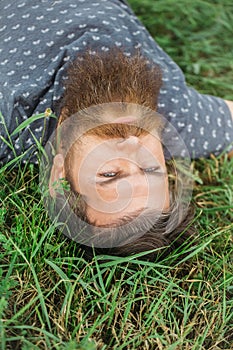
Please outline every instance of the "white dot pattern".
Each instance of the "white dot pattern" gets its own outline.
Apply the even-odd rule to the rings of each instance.
[[[139,49],[147,58],[160,66],[163,74],[163,85],[159,95],[158,112],[164,115],[181,134],[191,154],[196,157],[207,155],[211,152],[217,154],[233,141],[233,126],[228,109],[222,100],[209,96],[203,96],[187,86],[181,70],[157,44],[123,0],[64,0],[50,1],[22,0],[17,4],[2,0],[1,5],[5,16],[1,16],[0,31],[1,38],[0,45],[0,110],[5,119],[1,123],[1,136],[6,137],[6,127],[10,133],[23,121],[32,115],[44,112],[46,108],[51,107],[56,113],[56,103],[60,100],[64,90],[63,81],[67,78],[65,72],[69,64],[88,48],[91,54],[95,55],[98,49],[106,53],[114,47],[124,48],[125,55],[130,56],[135,49]],[[40,142],[45,143],[55,124],[55,119],[46,118],[34,122],[19,135],[14,136],[16,154],[28,149],[35,153],[35,143],[32,133]],[[0,141],[0,162],[11,159],[12,154],[5,144]],[[168,140],[174,143],[175,139],[170,134],[171,130],[167,130]]]

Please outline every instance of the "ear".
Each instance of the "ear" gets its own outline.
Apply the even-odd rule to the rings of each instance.
[[[64,159],[62,155],[61,154],[57,154],[54,158],[50,176],[49,185],[49,190],[51,197],[55,198],[56,196],[56,187],[59,187],[55,184],[61,179],[64,178]]]

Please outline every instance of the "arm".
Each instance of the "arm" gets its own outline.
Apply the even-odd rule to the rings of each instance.
[[[232,115],[232,120],[233,118],[233,101],[231,101],[225,100],[225,101],[229,108]]]
[[[233,101],[231,101],[225,100],[225,101],[228,106],[232,116],[232,120],[233,118]],[[229,158],[232,158],[233,156],[233,149],[229,154]]]

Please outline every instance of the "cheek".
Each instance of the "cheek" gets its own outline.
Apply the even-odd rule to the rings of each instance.
[[[165,199],[164,208],[162,209],[168,210],[170,206],[170,198],[169,185],[168,178],[166,175],[165,181],[165,185],[164,183],[165,189]]]
[[[75,186],[76,191],[84,195],[88,193],[93,190],[92,186],[95,186],[90,183],[94,182],[97,173],[101,163],[102,159],[97,155],[93,152],[83,152],[83,154],[80,153],[80,155],[72,158],[74,159],[70,162],[70,166],[72,175],[73,182]]]
[[[163,209],[169,209],[170,203],[169,187],[168,176],[162,176],[160,180],[160,181],[157,182],[156,188],[154,192],[159,204],[160,208]]]
[[[148,193],[149,191],[148,198],[148,203],[150,208],[153,208],[159,210],[159,211],[168,209],[170,204],[169,197],[169,193],[168,180],[167,176],[158,176],[158,178],[150,180],[149,179],[149,184]]]
[[[153,150],[153,154],[158,163],[160,164],[163,170],[166,170],[166,165],[164,155],[163,149],[161,143],[159,143],[156,148],[156,149]]]

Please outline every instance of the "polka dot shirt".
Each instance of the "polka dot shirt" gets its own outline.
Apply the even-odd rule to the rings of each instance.
[[[212,152],[217,154],[227,147],[233,140],[233,127],[230,112],[223,100],[210,96],[202,95],[186,85],[184,76],[180,69],[171,59],[157,44],[124,1],[116,0],[26,0],[16,1],[2,0],[0,7],[0,129],[0,163],[6,163],[19,154],[24,159],[31,157],[31,161],[36,161],[35,153],[38,142],[44,144],[54,129],[56,122],[55,118],[40,118],[39,114],[50,108],[58,114],[57,106],[63,92],[63,83],[66,78],[65,73],[67,67],[77,56],[89,49],[94,55],[97,50],[108,51],[115,46],[123,49],[125,54],[130,56],[135,49],[140,49],[142,54],[160,66],[163,74],[163,85],[160,92],[158,107],[158,112],[164,115],[176,128],[184,140],[192,157],[208,156]],[[173,142],[168,129],[167,142]],[[22,126],[17,134],[13,131],[21,124]],[[32,122],[23,124],[29,117]]]

